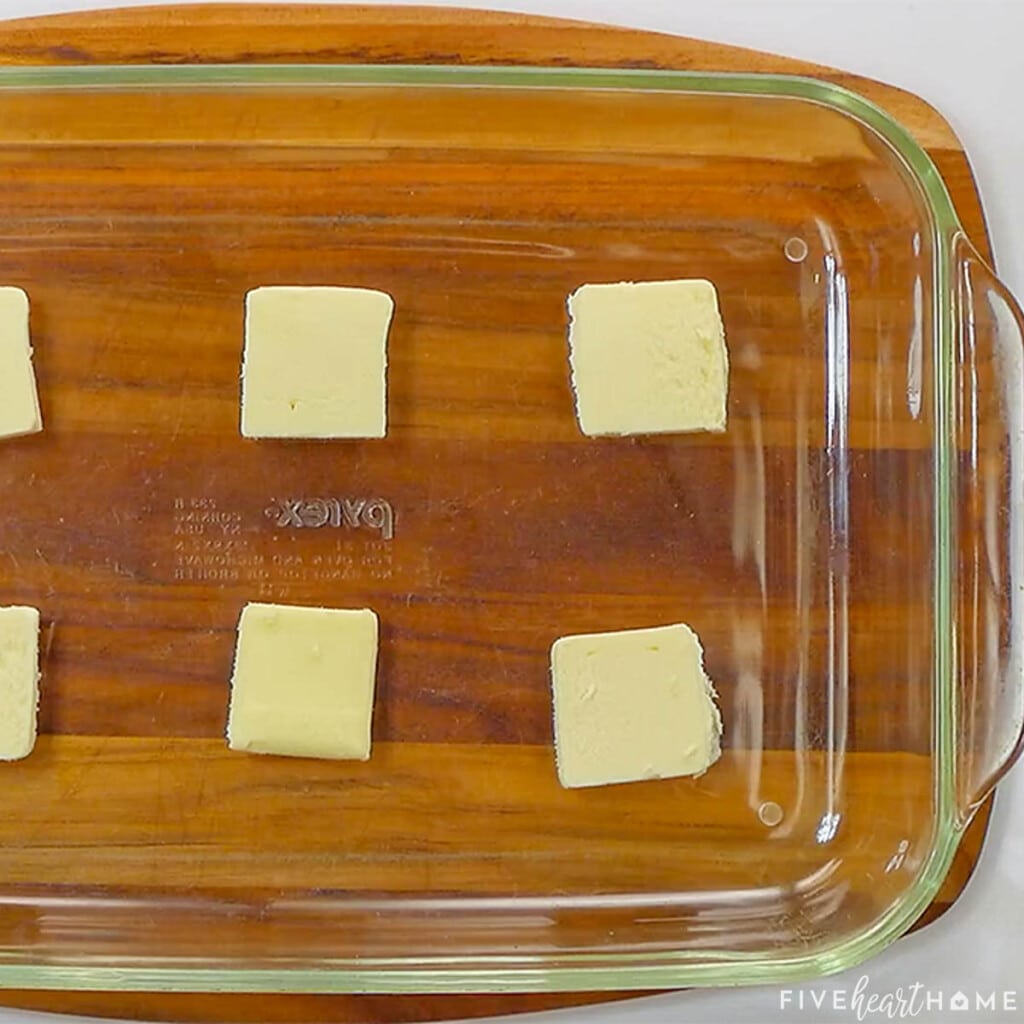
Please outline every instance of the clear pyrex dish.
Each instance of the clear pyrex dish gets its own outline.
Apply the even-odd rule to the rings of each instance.
[[[29,292],[45,432],[0,445],[0,604],[34,603],[43,614],[41,735],[30,759],[0,766],[0,983],[13,986],[332,991],[595,989],[778,981],[847,967],[878,951],[908,928],[938,889],[969,815],[1014,758],[1021,732],[1020,597],[1021,314],[963,235],[937,170],[907,132],[862,98],[817,81],[771,76],[494,68],[171,67],[4,70],[0,75],[0,278]],[[724,756],[704,777],[575,791],[558,787],[551,748],[548,649],[558,634],[682,621],[699,630],[724,717]],[[707,276],[718,290],[732,359],[727,433],[592,440],[580,436],[573,418],[565,339],[565,296],[582,282]],[[362,285],[390,291],[397,305],[389,346],[389,435],[383,442],[246,442],[237,431],[243,293],[266,283]],[[373,757],[367,764],[243,756],[225,750],[223,727],[237,613],[248,599],[376,608],[382,625]],[[387,502],[394,530],[366,524],[296,528],[281,504],[330,498]]]

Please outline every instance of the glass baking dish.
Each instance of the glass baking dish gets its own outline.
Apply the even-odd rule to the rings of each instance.
[[[775,982],[848,968],[904,933],[936,892],[971,814],[1019,752],[1024,701],[1020,657],[1022,355],[1020,310],[964,237],[937,169],[905,130],[861,97],[817,81],[786,77],[550,68],[275,67],[3,69],[0,79],[0,279],[28,291],[46,431],[0,446],[0,604],[34,603],[43,615],[41,734],[31,758],[0,766],[0,984],[19,987],[335,991],[574,990]],[[548,648],[559,634],[682,621],[699,630],[724,717],[724,755],[704,777],[573,791],[558,787],[551,748]],[[582,282],[707,276],[718,286],[732,363],[726,434],[584,439],[573,421],[565,343],[565,296]],[[389,350],[389,438],[333,444],[244,441],[237,428],[243,294],[263,283],[364,285],[389,291],[397,303]],[[375,607],[382,626],[373,758],[366,764],[245,756],[225,750],[223,730],[235,624],[243,602],[256,599]],[[386,502],[394,530],[346,519],[322,529],[292,529],[281,503],[345,498]]]

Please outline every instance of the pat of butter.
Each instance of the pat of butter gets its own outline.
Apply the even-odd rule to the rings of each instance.
[[[551,651],[555,746],[558,775],[563,786],[571,788],[703,774],[720,756],[721,719],[715,703],[715,691],[702,666],[702,649],[697,635],[685,623],[661,627],[561,637]]]
[[[33,607],[13,606],[0,608],[0,760],[14,760],[24,758],[32,751],[36,740],[39,669],[39,611]]]
[[[570,360],[578,423],[583,433],[589,436],[725,430],[729,367],[724,330],[714,285],[707,280],[673,280],[636,283],[584,284],[568,299]]]
[[[315,758],[368,760],[370,753],[378,635],[378,617],[369,609],[349,610],[250,603],[242,610],[239,624],[227,730],[229,748],[255,753]]]
[[[384,292],[360,288],[271,286],[254,289],[246,295],[246,320],[242,378],[241,433],[250,438],[380,438],[386,435],[386,342],[393,309],[393,299]]]
[[[42,421],[33,366],[29,332],[29,301],[24,291],[16,287],[0,287],[0,437],[10,437],[34,433],[42,430]]]

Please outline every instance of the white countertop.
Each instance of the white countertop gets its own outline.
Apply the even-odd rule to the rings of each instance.
[[[980,187],[1002,280],[1020,298],[1024,293],[1024,0],[513,0],[435,3],[418,0],[423,5],[471,6],[570,17],[662,31],[748,46],[839,67],[903,87],[927,99],[948,118],[969,153]],[[856,1021],[859,1015],[850,1007],[859,983],[865,999],[918,985],[917,1013],[903,1018],[931,1022],[1024,1021],[1024,768],[1019,768],[1001,783],[983,856],[970,885],[952,909],[935,924],[904,939],[859,969],[787,992],[772,988],[692,991],[579,1010],[514,1018],[521,1024],[756,1022],[793,1022]],[[101,0],[0,0],[0,18],[104,6]],[[51,1017],[0,1010],[0,1023]],[[950,1000],[962,991],[973,1006],[964,1013],[949,1009]],[[883,1011],[862,1016],[867,1021],[890,1019]],[[995,1009],[976,1008],[992,995]],[[924,993],[932,995],[931,1009],[924,1008]]]

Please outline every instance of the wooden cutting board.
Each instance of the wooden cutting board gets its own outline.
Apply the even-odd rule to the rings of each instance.
[[[989,255],[982,210],[967,158],[947,123],[922,100],[891,87],[822,67],[710,43],[564,21],[478,12],[415,8],[212,6],[138,9],[25,20],[0,26],[0,63],[16,65],[274,62],[570,65],[790,73],[818,76],[866,95],[911,129],[941,170],[969,235],[984,254]],[[26,1008],[158,1020],[275,1021],[436,1020],[544,1009],[614,999],[615,994],[443,996],[332,996],[38,992],[8,991],[0,994],[0,1004]],[[946,883],[919,923],[936,919],[955,901],[972,872],[985,834],[989,810],[987,803],[969,829]]]

